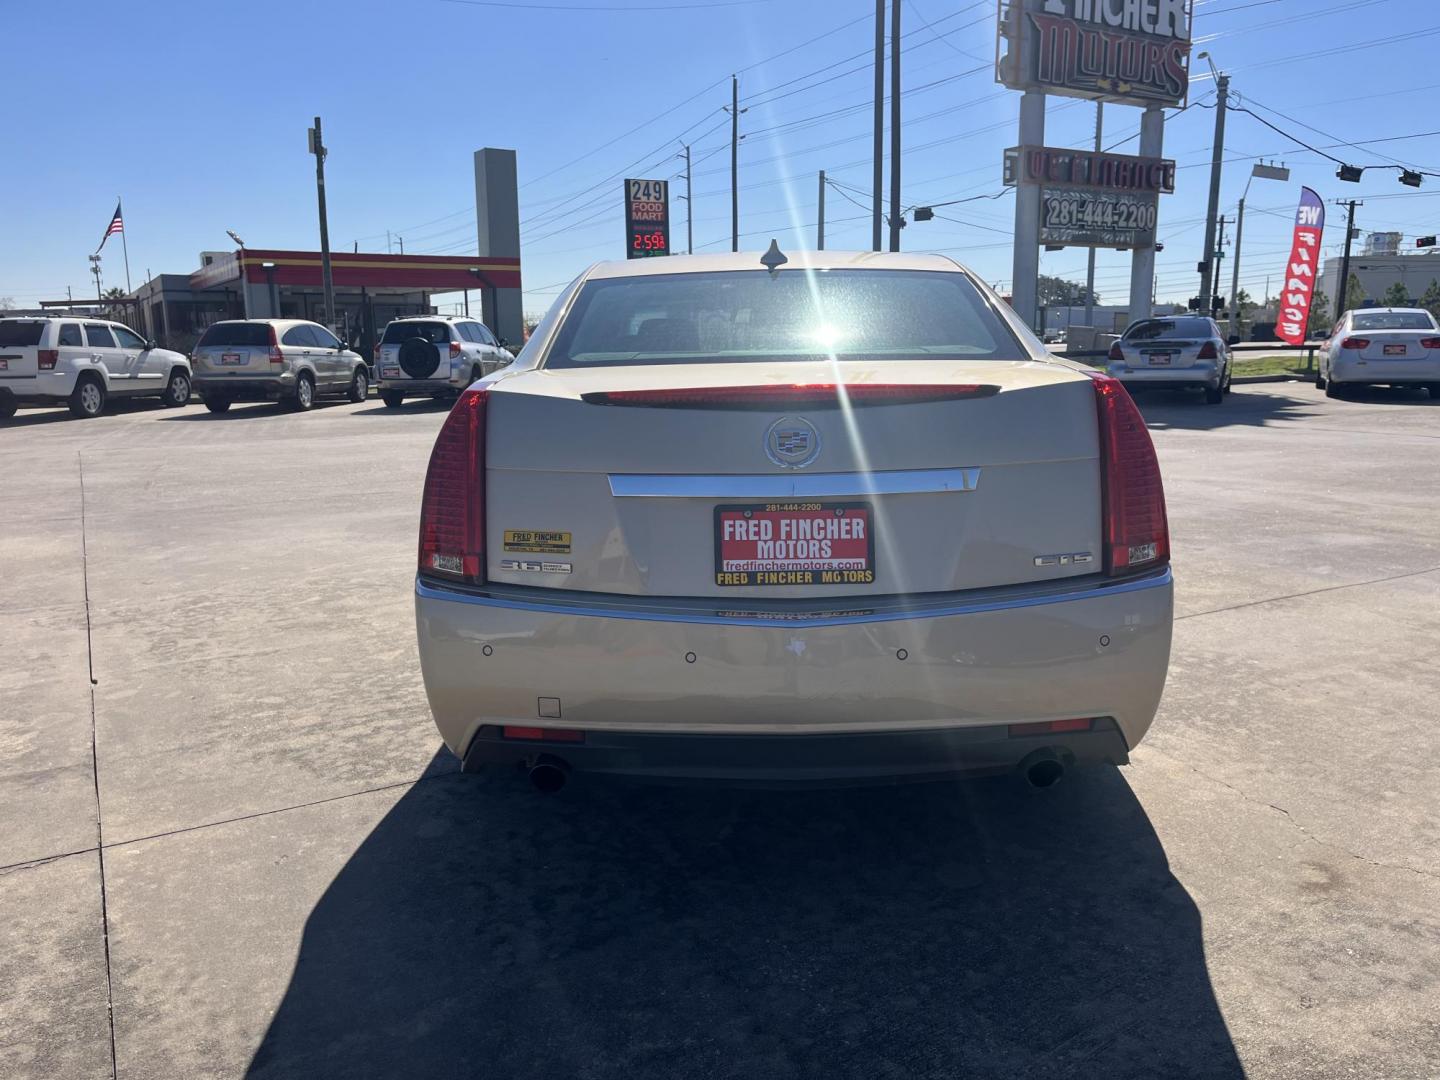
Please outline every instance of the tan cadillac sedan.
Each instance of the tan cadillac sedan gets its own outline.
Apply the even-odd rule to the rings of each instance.
[[[1013,771],[1044,787],[1078,763],[1124,763],[1153,720],[1166,678],[1173,616],[1167,516],[1157,460],[1143,420],[1120,382],[1053,357],[980,279],[941,255],[782,252],[660,258],[594,265],[561,294],[514,364],[472,385],[459,399],[436,440],[424,486],[416,588],[418,644],[429,701],[442,737],[467,768],[522,766],[541,790],[558,790],[572,771],[724,781],[868,781]]]

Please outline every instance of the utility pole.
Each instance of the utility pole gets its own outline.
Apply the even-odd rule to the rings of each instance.
[[[897,253],[900,249],[900,233],[903,223],[901,216],[901,48],[901,0],[891,0],[891,14],[890,167],[890,199],[889,250]]]
[[[739,140],[738,125],[739,110],[738,103],[738,77],[732,75],[732,103],[731,107],[732,125],[731,170],[732,200],[732,252],[738,252],[738,144]]]
[[[1087,326],[1094,328],[1094,294],[1096,259],[1096,249],[1091,247],[1088,254],[1086,288],[1086,308],[1085,321]],[[1097,154],[1101,153],[1102,145],[1103,117],[1103,101],[1096,101],[1094,149]]]
[[[693,211],[692,188],[692,170],[691,149],[690,144],[685,144],[684,150],[686,173],[687,230],[687,254],[693,254]]]
[[[825,236],[825,199],[826,181],[825,170],[820,170],[818,176],[818,206],[817,229],[817,250],[824,250]]]
[[[884,122],[884,66],[885,0],[876,0],[875,29],[873,148],[872,225],[872,250],[880,251],[882,247],[883,134]]]
[[[335,312],[333,278],[329,244],[324,171],[324,163],[327,151],[323,143],[321,118],[316,116],[310,134],[310,150],[316,158],[317,195],[321,246],[323,294],[326,319],[332,330],[338,322]]]
[[[1229,76],[1218,72],[1215,77],[1217,98],[1205,238],[1204,257],[1201,267],[1200,299],[1202,313],[1212,314],[1211,300],[1215,278],[1215,265],[1212,257],[1216,243],[1216,228],[1221,180],[1225,122],[1229,81]]]
[[[1335,317],[1337,322],[1345,312],[1345,301],[1348,287],[1352,240],[1355,233],[1354,216],[1356,206],[1364,204],[1362,202],[1353,199],[1346,201],[1340,201],[1339,205],[1347,206],[1348,210],[1345,243],[1341,264],[1340,277],[1337,286]]]
[[[1236,230],[1232,254],[1232,277],[1229,301],[1229,317],[1227,321],[1227,335],[1239,334],[1239,322],[1238,299],[1241,246],[1243,235],[1243,218],[1246,198],[1242,197],[1239,202],[1235,224]]]
[[[1220,269],[1224,256],[1226,218],[1222,215],[1218,219],[1218,229],[1215,250],[1213,254],[1214,281],[1218,283],[1220,279]],[[1215,315],[1214,300],[1220,298],[1218,293],[1214,293],[1210,301],[1210,307],[1205,311],[1212,319]]]

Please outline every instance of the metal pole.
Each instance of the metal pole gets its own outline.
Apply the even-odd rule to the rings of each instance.
[[[1232,257],[1232,280],[1229,301],[1230,318],[1227,322],[1227,335],[1239,334],[1238,289],[1242,237],[1243,239],[1243,219],[1246,199],[1242,197],[1238,205],[1234,246]]]
[[[1221,180],[1225,120],[1227,104],[1229,77],[1221,73],[1216,79],[1217,98],[1215,127],[1212,148],[1212,157],[1200,291],[1201,311],[1208,315],[1213,313],[1210,302],[1213,291],[1215,265],[1213,258],[1216,242],[1216,228]]]
[[[890,196],[889,251],[896,252],[900,251],[901,211],[901,76],[901,0],[891,0],[891,24],[890,155]]]
[[[120,197],[117,195],[117,207],[121,212],[122,227],[121,231],[122,241],[122,249],[126,279],[126,289],[128,295],[132,290],[128,265],[128,244],[126,236],[126,230],[124,227],[123,210]]]
[[[739,137],[738,130],[738,77],[732,75],[732,105],[731,109],[732,123],[731,168],[732,202],[732,252],[738,251],[738,141]]]
[[[684,148],[685,152],[686,170],[687,233],[687,254],[693,254],[693,208],[691,146],[687,144]]]
[[[324,170],[324,162],[327,152],[323,143],[321,118],[317,115],[314,119],[314,151],[316,158],[317,190],[322,266],[322,277],[325,311],[328,326],[333,330],[336,322],[333,280],[329,243]]]
[[[872,227],[872,250],[879,252],[882,248],[883,133],[884,123],[884,66],[885,0],[876,0],[875,31],[873,148]]]
[[[1155,268],[1156,254],[1153,243],[1132,250],[1129,301],[1127,313],[1129,322],[1151,317],[1155,301]],[[1162,156],[1164,132],[1164,112],[1158,107],[1148,107],[1142,112],[1139,156],[1158,158]],[[1159,195],[1153,197],[1159,207]]]
[[[468,297],[468,289],[463,290],[464,310],[464,316],[469,317],[470,313]]]
[[[1086,288],[1086,308],[1085,321],[1087,326],[1094,327],[1094,294],[1096,255],[1096,249],[1091,247],[1088,254]],[[1096,101],[1094,149],[1097,154],[1101,152],[1102,146],[1103,116],[1103,101]]]
[[[1037,316],[1041,190],[1038,184],[1018,183],[1015,190],[1015,217],[1012,283],[1012,306],[1025,325],[1034,328]],[[1027,90],[1021,97],[1018,139],[1019,146],[1044,146],[1045,94]]]
[[[1213,276],[1216,283],[1220,282],[1221,265],[1223,261],[1226,218],[1222,214],[1218,219],[1218,232],[1214,257],[1214,267]],[[1221,299],[1218,293],[1212,295],[1211,307],[1206,313],[1211,317],[1215,317],[1214,300]]]
[[[1339,280],[1337,284],[1337,293],[1335,313],[1336,322],[1342,317],[1345,311],[1345,300],[1348,289],[1349,274],[1352,240],[1354,233],[1354,214],[1357,201],[1353,199],[1341,204],[1348,206],[1348,210],[1345,243],[1342,260]]]
[[[817,228],[817,250],[824,250],[825,236],[825,200],[826,178],[824,170],[820,170],[818,176],[818,205]]]

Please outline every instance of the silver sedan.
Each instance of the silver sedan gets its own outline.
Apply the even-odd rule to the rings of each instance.
[[[1140,320],[1130,325],[1109,350],[1107,372],[1131,389],[1146,387],[1203,390],[1207,404],[1219,404],[1229,391],[1232,375],[1231,343],[1213,320],[1200,316],[1174,316]]]

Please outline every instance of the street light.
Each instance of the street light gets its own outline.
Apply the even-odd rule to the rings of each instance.
[[[226,229],[226,231],[231,240],[234,242],[243,250],[245,246],[243,240],[239,237],[235,231]]]
[[[1245,204],[1250,184],[1256,178],[1284,181],[1289,181],[1290,171],[1286,166],[1257,162],[1253,166],[1238,207],[1235,238],[1232,262],[1232,283],[1230,297],[1229,316],[1227,320],[1227,336],[1238,334],[1238,295],[1241,249]],[[1263,298],[1268,302],[1268,296]]]

